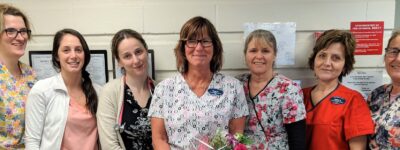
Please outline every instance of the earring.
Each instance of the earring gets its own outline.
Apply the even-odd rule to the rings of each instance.
[[[124,75],[125,75],[126,71],[124,67],[121,67],[121,74]]]

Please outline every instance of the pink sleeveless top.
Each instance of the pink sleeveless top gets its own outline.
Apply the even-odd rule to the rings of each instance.
[[[69,106],[69,111],[61,147],[61,150],[76,150],[80,149],[85,150],[97,150],[98,146],[97,142],[98,138],[97,125],[95,117],[84,107],[81,106],[71,99]]]

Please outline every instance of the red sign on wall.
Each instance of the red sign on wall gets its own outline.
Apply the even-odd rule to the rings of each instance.
[[[354,54],[357,55],[378,55],[382,54],[383,44],[383,40],[384,22],[382,21],[375,21],[373,22],[351,22],[351,26],[350,31],[354,34],[357,44],[356,49]]]

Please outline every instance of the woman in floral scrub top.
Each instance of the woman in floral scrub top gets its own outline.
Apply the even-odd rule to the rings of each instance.
[[[0,149],[24,149],[24,140],[23,140],[25,121],[25,103],[29,92],[36,80],[35,75],[31,67],[19,61],[19,58],[24,55],[27,42],[31,37],[30,25],[27,18],[18,8],[5,4],[0,4]]]
[[[249,105],[250,114],[246,122],[245,134],[250,136],[254,141],[257,149],[305,149],[305,108],[303,102],[303,95],[300,87],[291,80],[284,76],[273,72],[273,66],[277,55],[276,41],[272,33],[265,30],[255,30],[246,38],[244,51],[245,55],[245,61],[250,71],[250,74],[246,73],[237,77],[243,82],[248,105]]]
[[[218,73],[222,65],[222,55],[223,51],[221,43],[214,27],[208,19],[201,17],[194,17],[184,24],[180,33],[180,39],[175,51],[177,59],[177,67],[180,73],[173,77],[167,79],[158,84],[155,90],[149,112],[151,120],[153,145],[155,149],[165,150],[172,149],[192,149],[196,138],[210,137],[215,134],[217,129],[232,133],[243,132],[245,120],[245,116],[249,114],[242,86],[237,79]]]
[[[367,101],[372,114],[372,118],[375,123],[375,134],[370,137],[370,142],[369,147],[374,150],[383,149],[400,149],[400,73],[399,75],[400,67],[400,59],[398,55],[400,51],[400,31],[395,31],[390,38],[386,49],[386,53],[384,58],[386,70],[392,81],[392,84],[383,85],[375,89],[369,97]]]

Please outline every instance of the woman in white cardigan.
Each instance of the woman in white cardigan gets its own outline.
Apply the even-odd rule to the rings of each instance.
[[[26,150],[32,150],[40,149],[42,150],[65,149],[77,149],[94,150],[98,149],[98,136],[95,115],[96,113],[98,100],[94,85],[89,77],[89,73],[85,70],[90,60],[90,53],[88,45],[82,35],[78,32],[72,29],[63,29],[56,33],[53,44],[52,61],[53,65],[60,73],[52,77],[38,81],[33,87],[28,96],[26,107]]]
[[[99,97],[99,105],[97,115],[100,139],[102,149],[109,150],[121,149],[134,150],[142,150],[153,149],[152,143],[150,123],[149,119],[147,115],[150,106],[151,94],[154,88],[153,82],[147,73],[148,59],[147,55],[148,51],[147,45],[141,35],[135,31],[130,29],[123,29],[116,33],[112,40],[112,53],[118,62],[119,66],[123,68],[123,74],[122,78],[111,81],[105,85]]]

